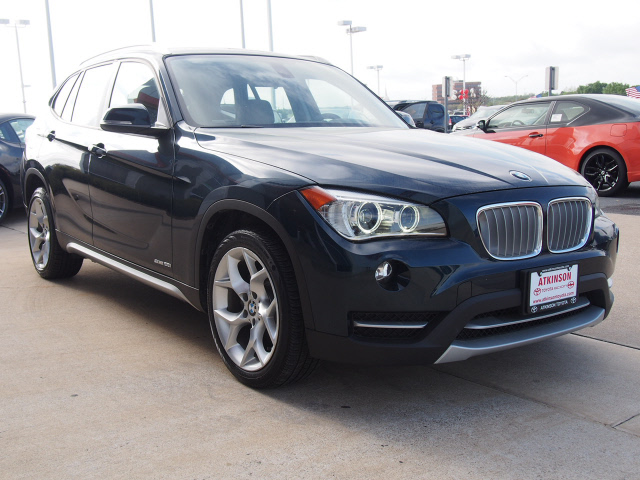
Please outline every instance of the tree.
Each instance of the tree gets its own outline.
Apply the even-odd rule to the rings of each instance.
[[[577,92],[579,94],[602,94],[604,89],[608,84],[598,81],[595,82],[586,85],[582,85],[578,87]]]
[[[604,88],[602,93],[607,94],[622,95],[626,95],[626,89],[630,87],[630,85],[617,82],[613,82],[608,84]]]

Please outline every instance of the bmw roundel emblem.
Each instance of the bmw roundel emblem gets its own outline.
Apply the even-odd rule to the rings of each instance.
[[[509,173],[513,176],[521,180],[526,181],[531,181],[531,177],[524,173],[519,171],[518,171],[513,170]]]

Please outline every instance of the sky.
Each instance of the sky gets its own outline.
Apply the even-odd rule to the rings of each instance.
[[[541,93],[545,88],[545,67],[559,66],[559,90],[569,90],[595,81],[640,84],[640,52],[636,41],[640,26],[640,15],[637,0],[618,0],[612,3],[563,0],[526,2],[495,0],[488,2],[461,0],[455,2],[422,0],[271,0],[273,45],[277,53],[321,56],[349,73],[350,69],[349,37],[338,21],[351,20],[354,26],[364,26],[368,30],[353,35],[354,76],[374,90],[378,89],[376,72],[366,66],[381,65],[379,94],[389,99],[431,99],[432,84],[441,83],[444,75],[463,80],[463,62],[450,58],[454,55],[470,54],[465,66],[466,81],[480,81],[488,96],[505,96],[524,93]],[[125,46],[151,43],[150,0],[49,0],[56,83],[60,83],[85,60],[102,52]],[[156,40],[160,45],[241,48],[240,0],[153,0]],[[0,0],[0,19],[29,20],[30,26],[18,30],[27,112],[33,114],[45,107],[53,89],[45,7],[45,0]],[[0,112],[22,112],[23,106],[15,28],[0,25],[0,44],[3,53],[0,80]],[[245,45],[250,50],[269,50],[267,0],[244,0]]]

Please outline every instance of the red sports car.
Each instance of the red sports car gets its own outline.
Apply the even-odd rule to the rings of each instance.
[[[613,196],[625,189],[631,181],[640,181],[640,100],[616,95],[564,95],[526,100],[512,104],[498,112],[485,121],[480,121],[477,129],[462,131],[457,133],[514,145],[546,155],[579,172],[593,185],[601,196]]]

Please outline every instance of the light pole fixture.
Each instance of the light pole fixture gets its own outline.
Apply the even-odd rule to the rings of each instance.
[[[525,78],[529,76],[527,75],[525,75],[520,78],[517,80],[515,80],[511,77],[507,75],[504,76],[514,82],[515,86],[515,92],[516,102],[517,100],[517,95],[518,97],[517,90],[518,92],[517,86],[520,81]]]
[[[377,74],[377,91],[379,97],[380,95],[380,70],[384,67],[381,65],[376,65],[374,66],[367,66],[367,69],[376,70]]]
[[[17,20],[12,22],[8,19],[0,19],[0,25],[5,26],[12,27],[15,29],[16,41],[18,56],[19,67],[21,87],[22,93],[24,114],[28,113],[27,112],[26,106],[25,87],[23,77],[23,73],[22,69],[20,49],[19,41],[18,28],[24,28],[30,25],[30,20]]]
[[[461,55],[454,55],[450,58],[461,60],[463,63],[463,87],[462,89],[464,93],[466,89],[466,60],[470,59],[471,54],[463,54]],[[467,110],[466,103],[466,96],[463,96],[463,109],[466,115]]]
[[[352,21],[348,20],[338,21],[338,26],[347,26],[346,32],[349,36],[350,42],[350,48],[351,74],[353,77],[353,51],[352,38],[353,34],[366,31],[366,27],[352,27]]]

